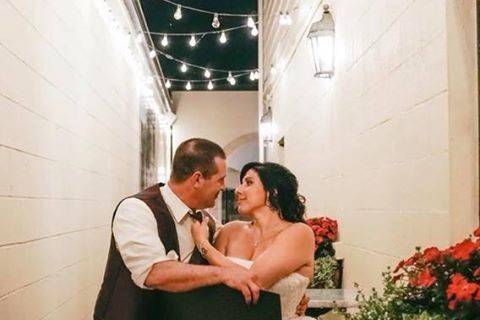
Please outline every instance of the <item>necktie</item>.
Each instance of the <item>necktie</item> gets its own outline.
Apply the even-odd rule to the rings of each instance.
[[[189,215],[195,220],[201,222],[203,221],[203,215],[201,211],[198,211],[194,212],[189,212]]]

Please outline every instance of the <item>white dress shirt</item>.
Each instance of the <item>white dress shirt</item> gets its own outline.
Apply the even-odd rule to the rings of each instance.
[[[179,258],[176,252],[172,250],[167,253],[165,248],[159,237],[156,220],[153,213],[145,202],[135,198],[129,198],[123,201],[119,206],[113,222],[112,229],[116,245],[126,266],[131,273],[132,279],[136,285],[141,288],[148,289],[144,284],[145,280],[154,264],[163,261],[179,261],[187,263],[190,258],[195,246],[190,231],[192,220],[188,215],[190,210],[173,192],[166,183],[160,190],[164,200],[174,220],[179,242]]]

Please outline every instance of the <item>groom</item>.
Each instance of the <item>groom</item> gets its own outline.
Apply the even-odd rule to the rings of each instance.
[[[195,246],[190,233],[190,228],[194,219],[202,219],[207,213],[200,210],[214,206],[216,197],[225,186],[226,164],[224,151],[216,144],[208,140],[195,138],[183,142],[177,149],[174,156],[171,176],[167,184],[158,184],[120,202],[113,215],[111,244],[103,282],[97,298],[94,314],[94,320],[121,320],[154,319],[159,320],[172,317],[172,311],[177,303],[180,309],[196,309],[191,305],[185,308],[186,301],[212,295],[208,288],[200,288],[223,284],[226,288],[218,287],[214,289],[222,295],[218,301],[231,297],[230,302],[235,301],[235,292],[229,291],[227,287],[237,290],[242,294],[246,303],[255,303],[259,300],[260,289],[249,271],[241,268],[227,268],[208,266]],[[214,219],[210,219],[209,235],[211,242],[216,229]],[[227,306],[241,313],[246,310],[244,304]],[[170,292],[185,292],[191,290],[192,294],[187,293],[176,295]],[[275,303],[263,300],[260,304]],[[305,303],[300,306],[301,310],[305,308]],[[269,295],[262,292],[262,297]],[[272,308],[279,309],[278,305]]]

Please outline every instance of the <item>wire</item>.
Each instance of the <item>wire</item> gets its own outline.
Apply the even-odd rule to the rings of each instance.
[[[249,27],[247,26],[249,25],[246,24],[235,27],[218,30],[212,31],[199,32],[185,33],[175,33],[155,32],[150,32],[151,35],[158,35],[177,36],[184,36],[199,35],[216,34],[244,28]],[[259,22],[255,22],[256,26]]]
[[[189,82],[196,83],[205,83],[210,81],[214,82],[217,81],[226,80],[230,77],[223,77],[221,78],[204,79],[200,80],[190,80],[171,78],[166,78],[164,79],[169,80],[172,82],[176,82],[185,83]],[[231,76],[235,78],[243,76],[250,74],[248,73],[243,73],[239,74],[233,75]]]
[[[257,14],[237,14],[221,12],[215,12],[207,10],[192,7],[183,5],[170,0],[161,0],[163,1],[171,4],[175,6],[180,6],[185,9],[198,12],[214,15],[216,14],[219,16],[230,16],[243,17],[247,17],[251,16],[252,17],[257,16]]]
[[[156,48],[154,48],[155,51],[160,54],[167,58],[167,59],[175,61],[179,63],[182,63],[188,66],[201,69],[203,70],[207,70],[217,72],[226,72],[224,73],[231,72],[246,72],[257,71],[258,69],[259,68],[247,69],[242,69],[236,70],[232,69],[226,70],[228,69],[222,69],[210,68],[203,66],[198,65],[189,63],[185,61],[178,59]]]

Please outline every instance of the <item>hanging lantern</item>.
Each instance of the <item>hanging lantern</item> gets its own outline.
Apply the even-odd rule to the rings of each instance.
[[[335,29],[333,17],[329,11],[329,7],[326,3],[323,7],[324,11],[322,19],[312,24],[309,31],[308,36],[311,43],[314,62],[315,70],[314,76],[322,78],[331,78],[334,73],[334,47]]]

